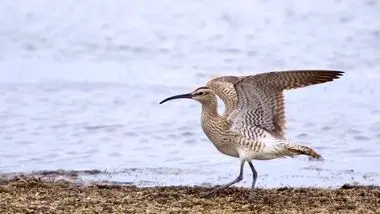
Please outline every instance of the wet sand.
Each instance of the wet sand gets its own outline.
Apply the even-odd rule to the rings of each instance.
[[[2,180],[0,186],[0,213],[7,213],[380,213],[380,186],[358,186],[344,185],[337,189],[321,188],[287,188],[257,189],[253,198],[249,197],[249,189],[232,187],[210,198],[203,198],[201,194],[208,191],[212,188],[204,187],[176,186],[160,187],[146,187],[126,186],[102,183],[81,184],[64,180],[47,180],[35,178],[18,177],[8,180]]]

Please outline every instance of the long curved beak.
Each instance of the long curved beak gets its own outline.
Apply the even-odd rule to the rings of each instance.
[[[186,93],[188,94],[182,94],[169,97],[160,102],[159,104],[161,104],[167,101],[175,99],[186,98],[190,99],[192,98],[192,94],[190,93]]]

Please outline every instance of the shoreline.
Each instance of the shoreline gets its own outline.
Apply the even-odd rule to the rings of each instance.
[[[214,187],[186,186],[139,187],[132,185],[122,185],[99,183],[82,184],[61,179],[55,180],[45,180],[37,178],[23,176],[14,178],[0,184],[0,209],[1,213],[78,213],[275,213],[329,213],[333,212],[352,213],[380,213],[380,186],[367,186],[343,185],[339,188],[314,188],[310,187],[300,188],[285,187],[265,189],[261,188],[255,189],[253,201],[249,196],[251,190],[241,187],[231,187],[224,191],[218,193],[213,197],[204,199],[201,195]]]

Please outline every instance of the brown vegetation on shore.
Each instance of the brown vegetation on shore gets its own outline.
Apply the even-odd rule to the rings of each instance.
[[[211,198],[202,198],[201,194],[211,189],[204,187],[176,186],[170,187],[149,187],[141,188],[134,186],[128,186],[97,184],[84,185],[65,181],[44,181],[37,179],[32,178],[28,179],[14,179],[0,184],[0,213],[338,213],[380,213],[380,186],[353,186],[345,185],[340,188],[334,189],[310,188],[291,188],[257,189],[253,200],[249,200],[249,190],[244,188],[230,188]]]

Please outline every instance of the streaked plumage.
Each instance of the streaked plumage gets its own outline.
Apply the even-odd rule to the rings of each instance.
[[[299,155],[299,154],[308,155],[315,158],[320,158],[320,155],[312,149],[306,146],[298,145],[288,141],[285,136],[286,126],[284,99],[283,91],[331,81],[340,77],[344,73],[340,71],[324,70],[295,70],[291,71],[286,71],[263,73],[255,75],[245,76],[224,76],[215,78],[211,80],[204,86],[197,89],[192,93],[174,96],[166,99],[161,102],[162,103],[172,99],[181,98],[191,98],[199,101],[202,105],[201,123],[203,131],[219,151],[227,155],[239,158],[241,162],[240,173],[238,177],[233,181],[212,191],[206,195],[211,195],[218,191],[227,187],[241,180],[243,175],[243,167],[245,162],[248,162],[253,172],[253,179],[252,188],[254,188],[257,176],[257,173],[251,162],[252,159],[266,160],[281,157]],[[219,96],[225,104],[225,111],[222,116],[217,113],[217,100],[215,95]]]

